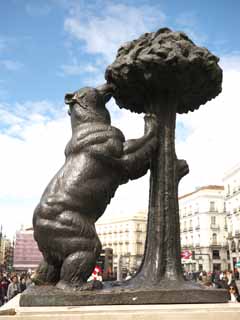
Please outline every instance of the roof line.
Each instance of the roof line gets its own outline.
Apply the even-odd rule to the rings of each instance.
[[[184,198],[194,194],[202,190],[210,189],[213,190],[224,190],[224,186],[216,185],[206,185],[208,186],[203,186],[194,191],[190,193],[188,193],[184,195],[179,197],[178,199],[180,200]]]

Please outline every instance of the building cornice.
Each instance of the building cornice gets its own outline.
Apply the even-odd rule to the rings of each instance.
[[[206,190],[219,190],[223,191],[224,190],[224,186],[216,185],[207,185],[209,186],[205,186],[201,187],[194,191],[190,193],[185,194],[179,197],[178,199],[180,200],[188,197],[201,191]]]

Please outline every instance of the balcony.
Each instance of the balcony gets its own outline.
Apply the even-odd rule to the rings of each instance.
[[[220,260],[222,258],[218,255],[213,255],[212,259],[213,257],[213,260]]]
[[[240,237],[240,231],[239,230],[235,230],[235,237]]]
[[[228,236],[227,239],[229,239],[229,240],[233,238],[233,236],[232,232],[228,232]]]
[[[200,247],[200,243],[196,243],[195,246],[196,247]]]
[[[215,230],[219,230],[219,225],[215,224],[212,224],[211,222],[210,228]]]
[[[187,227],[183,228],[183,232],[187,232],[187,228],[185,228]]]
[[[214,247],[218,246],[218,247],[222,245],[217,241],[213,240],[210,242],[210,246],[214,246]]]
[[[195,228],[195,230],[199,230],[200,229],[200,225],[197,225]]]
[[[193,231],[193,227],[189,227],[189,231]]]

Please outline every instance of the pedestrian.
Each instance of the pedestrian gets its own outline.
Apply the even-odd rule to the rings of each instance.
[[[12,282],[10,283],[8,287],[7,294],[8,301],[10,300],[19,293],[20,293],[20,287],[18,282],[18,278],[17,275],[13,275],[11,279]]]
[[[0,272],[0,305],[1,307],[4,303],[4,296],[5,296],[4,292],[4,288],[2,283],[3,277],[3,276]]]
[[[7,277],[7,274],[4,273],[3,276],[1,283],[2,290],[4,298],[4,303],[7,302],[7,293],[8,287],[10,283],[10,282]]]
[[[239,272],[237,268],[235,268],[234,271],[234,276],[235,280],[239,280]]]
[[[33,286],[34,286],[34,284],[31,278],[31,275],[28,273],[26,277],[26,288]]]
[[[223,289],[228,289],[229,287],[228,282],[229,280],[227,276],[227,271],[223,271],[220,277],[220,279],[218,283],[218,288]]]
[[[234,278],[233,272],[231,271],[227,271],[226,274],[228,287],[233,286],[235,289],[238,295],[239,295],[239,292],[237,287],[236,282]]]
[[[24,274],[22,277],[21,275],[20,282],[20,292],[23,292],[26,288],[26,278]]]
[[[233,285],[230,285],[228,289],[229,298],[229,302],[240,302],[240,297],[238,293],[237,287]]]

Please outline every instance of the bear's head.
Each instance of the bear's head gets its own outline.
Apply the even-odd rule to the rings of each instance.
[[[108,111],[105,106],[105,104],[109,99],[109,93],[107,94],[104,92],[95,88],[85,87],[75,92],[65,95],[65,103],[69,105],[69,110],[68,112],[71,117],[72,128],[79,123],[96,122],[100,122],[106,124],[110,124],[111,120],[110,119],[110,115]]]

